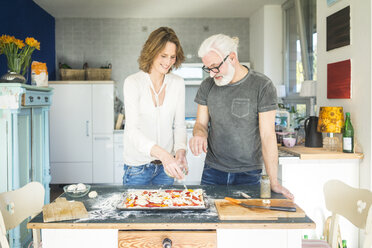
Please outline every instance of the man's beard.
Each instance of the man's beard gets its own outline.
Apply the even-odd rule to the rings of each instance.
[[[215,75],[214,79],[216,85],[219,86],[224,86],[228,84],[232,81],[233,78],[235,73],[235,69],[231,64],[229,61],[227,61],[228,65],[228,71],[226,75],[220,74]],[[218,81],[215,77],[220,75],[223,77],[220,79]]]

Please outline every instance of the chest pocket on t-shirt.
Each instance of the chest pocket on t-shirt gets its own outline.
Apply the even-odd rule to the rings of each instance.
[[[233,115],[239,118],[242,118],[248,116],[249,112],[250,103],[249,99],[245,99],[237,98],[233,100],[231,108],[231,111]]]

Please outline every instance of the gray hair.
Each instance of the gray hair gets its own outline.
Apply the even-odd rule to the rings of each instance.
[[[238,47],[239,39],[238,37],[232,37],[222,34],[216,34],[204,40],[200,47],[198,52],[198,56],[202,58],[203,57],[208,53],[211,51],[213,51],[220,55],[222,57],[224,57],[234,51],[237,56],[237,51]]]

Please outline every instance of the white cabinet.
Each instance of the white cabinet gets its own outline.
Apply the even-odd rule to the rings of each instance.
[[[188,149],[186,158],[188,162],[189,172],[187,176],[185,177],[184,181],[180,182],[175,181],[175,185],[176,184],[199,185],[201,181],[201,178],[204,166],[205,159],[206,155],[204,152],[200,155],[198,156],[194,156],[190,150],[189,147],[189,140],[193,137],[192,133],[192,129],[187,129],[187,147]]]
[[[52,183],[75,183],[79,182],[88,183],[112,183],[114,174],[113,169],[113,137],[114,115],[113,111],[114,95],[114,88],[113,81],[95,82],[94,83],[74,81],[67,82],[61,81],[49,82],[55,93],[55,97],[50,112],[50,154]]]
[[[124,150],[123,143],[123,131],[121,130],[115,130],[114,133],[114,183],[117,184],[122,184],[123,180],[124,171],[123,168],[124,164],[123,157],[123,148]]]
[[[320,239],[323,233],[325,219],[332,214],[326,209],[323,189],[324,185],[327,181],[335,179],[340,180],[353,187],[359,187],[359,159],[318,160],[302,160],[298,158],[279,158],[278,178],[286,188],[287,188],[294,194],[296,204],[302,208],[306,213],[316,224],[316,229],[313,230],[309,229],[303,231],[303,235],[307,234],[310,239]],[[343,217],[340,217],[340,226],[342,239],[346,239],[349,247],[358,247],[358,229]]]

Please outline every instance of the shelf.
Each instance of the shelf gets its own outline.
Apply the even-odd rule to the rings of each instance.
[[[326,159],[361,159],[364,157],[363,153],[349,153],[337,152],[329,151],[323,148],[312,148],[301,146],[297,146],[290,148],[284,147],[280,147],[277,149],[299,156],[301,160],[307,160]]]

